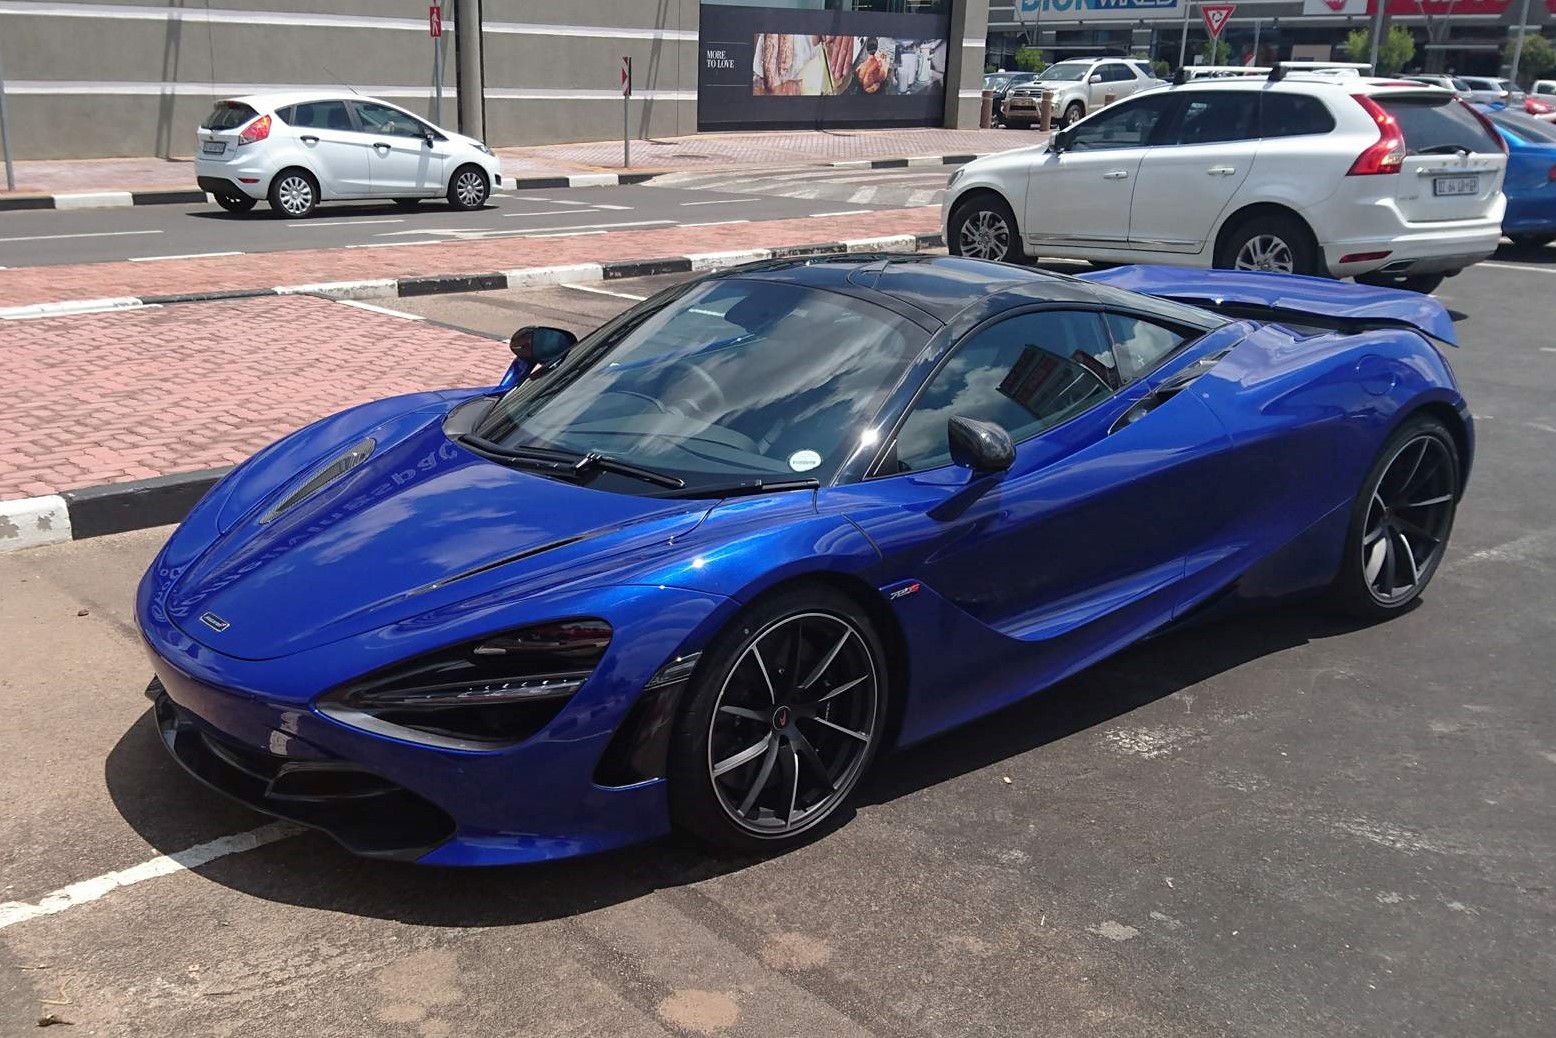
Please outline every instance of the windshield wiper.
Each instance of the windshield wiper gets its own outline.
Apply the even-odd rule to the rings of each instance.
[[[652,495],[659,497],[688,498],[745,496],[808,489],[819,489],[821,483],[814,478],[773,481],[765,481],[759,478],[719,483],[697,485],[670,490]]]
[[[1473,150],[1462,144],[1440,144],[1421,149],[1416,153],[1422,155],[1451,154],[1466,155],[1473,154]]]
[[[673,490],[686,487],[685,481],[678,477],[595,453],[533,447],[507,447],[471,433],[458,436],[458,441],[490,459],[554,473],[566,477],[576,477],[590,471],[607,471]]]

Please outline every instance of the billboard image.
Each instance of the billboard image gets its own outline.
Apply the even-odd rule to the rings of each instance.
[[[781,96],[900,95],[943,91],[947,48],[945,39],[902,39],[872,36],[763,33],[753,36],[752,96]]]

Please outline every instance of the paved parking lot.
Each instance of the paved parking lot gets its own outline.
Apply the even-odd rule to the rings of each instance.
[[[35,1034],[39,1016],[54,1013],[89,1034],[394,1035],[1270,1035],[1544,1035],[1556,1030],[1548,983],[1556,971],[1556,480],[1556,342],[1550,334],[1556,248],[1535,256],[1510,254],[1448,282],[1439,295],[1459,314],[1464,347],[1453,359],[1478,417],[1479,455],[1448,559],[1420,607],[1392,623],[1360,628],[1299,607],[1159,637],[1001,715],[880,763],[850,824],[821,841],[772,861],[714,859],[676,841],[543,868],[453,872],[357,860],[317,834],[294,834],[196,787],[163,755],[140,692],[150,674],[130,619],[130,592],[166,531],[149,531],[0,556],[0,699],[9,709],[0,733],[0,1035]],[[419,315],[499,335],[528,322],[587,328],[658,285],[623,282],[396,302]]]

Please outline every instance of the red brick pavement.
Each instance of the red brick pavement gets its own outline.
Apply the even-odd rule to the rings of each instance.
[[[80,487],[233,464],[288,431],[356,403],[415,390],[496,383],[510,357],[499,342],[312,297],[273,297],[31,320],[0,325],[7,378],[0,380],[0,500],[34,496]]]
[[[48,302],[219,291],[372,279],[475,273],[543,266],[652,258],[938,231],[940,214],[934,208],[881,211],[845,217],[806,218],[714,227],[677,227],[654,230],[622,230],[598,236],[541,239],[511,238],[386,248],[308,250],[167,261],[151,264],[124,262],[0,269],[0,308]],[[12,329],[0,323],[0,344],[10,337]]]

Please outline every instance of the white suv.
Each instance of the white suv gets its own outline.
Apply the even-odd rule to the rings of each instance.
[[[479,209],[501,183],[499,161],[484,143],[438,127],[380,99],[362,96],[343,97],[326,94],[276,93],[219,100],[197,133],[196,169],[198,186],[230,212],[246,212],[265,198],[276,212],[292,218],[309,216],[321,200],[387,198],[408,207],[425,198],[444,196],[455,209]]]
[[[1010,87],[1001,115],[1008,126],[1030,126],[1039,122],[1041,101],[1045,94],[1050,95],[1052,116],[1060,126],[1067,126],[1104,105],[1109,94],[1115,101],[1147,89],[1163,86],[1165,82],[1155,77],[1148,62],[1139,59],[1097,58],[1065,60],[1051,65],[1038,76],[1035,82]]]
[[[1506,145],[1485,118],[1444,90],[1395,81],[1296,74],[1279,79],[1279,69],[1270,80],[1206,80],[1149,92],[1120,102],[1055,135],[1049,145],[990,155],[961,167],[949,181],[941,215],[952,254],[1011,261],[1041,255],[1105,262],[1158,263],[1348,277],[1430,291],[1445,277],[1490,256],[1497,247],[1506,201],[1500,190],[1507,162]]]

